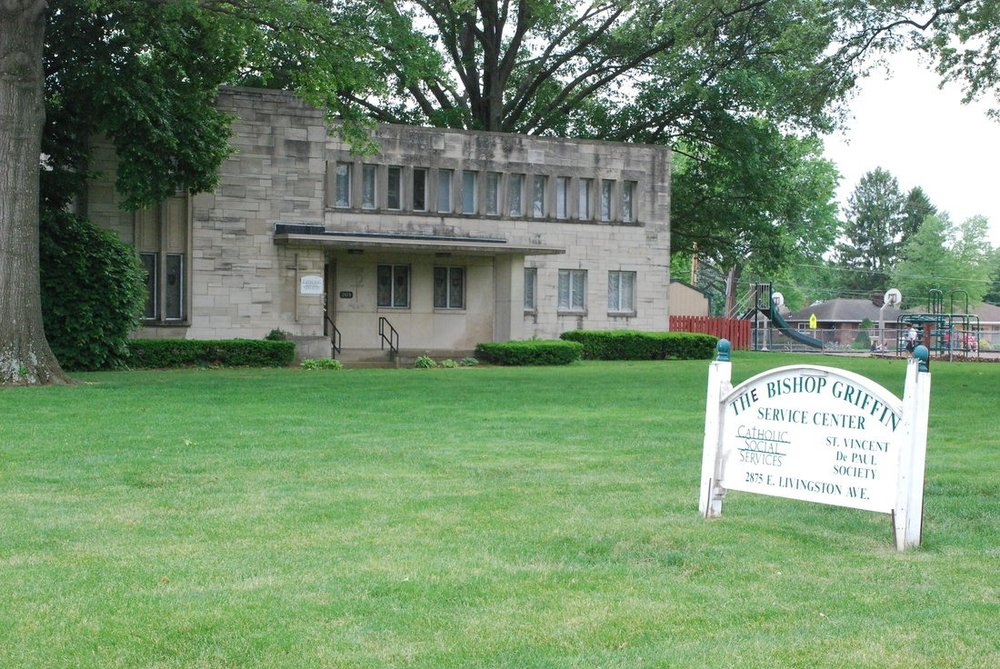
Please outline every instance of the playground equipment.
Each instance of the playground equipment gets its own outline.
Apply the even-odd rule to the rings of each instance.
[[[891,288],[885,292],[883,299],[883,304],[879,310],[879,332],[877,345],[879,350],[885,351],[885,337],[884,314],[885,309],[901,304],[902,299],[902,295],[899,289]]]
[[[901,314],[897,320],[897,332],[903,332],[911,325],[918,331],[919,341],[928,348],[931,353],[942,356],[947,355],[950,361],[957,354],[967,357],[980,355],[978,343],[981,335],[981,324],[978,316],[969,312],[969,294],[963,290],[951,290],[949,312],[944,312],[944,293],[938,289],[929,290],[927,312]],[[964,295],[964,312],[955,312],[955,300],[958,295]],[[896,352],[899,353],[905,343],[896,338]]]
[[[781,293],[775,293],[771,283],[753,283],[749,295],[750,299],[744,304],[739,317],[745,320],[753,319],[755,323],[753,330],[753,350],[766,351],[771,347],[771,326],[789,338],[808,347],[822,349],[823,345],[820,340],[799,331],[789,324],[778,312],[782,302]],[[758,327],[756,323],[761,321],[761,316],[767,324],[763,327]]]

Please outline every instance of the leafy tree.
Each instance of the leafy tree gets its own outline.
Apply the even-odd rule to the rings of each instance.
[[[953,250],[960,265],[965,268],[987,268],[993,254],[994,250],[989,240],[989,222],[987,218],[981,215],[971,217],[958,226],[956,233],[956,240],[953,246]]]
[[[842,270],[841,278],[842,288],[854,291],[882,291],[888,288],[889,273],[899,256],[904,222],[903,208],[905,201],[895,177],[881,167],[864,174],[848,200],[847,219],[843,232],[843,241],[837,245],[838,266]]]
[[[935,215],[927,218],[906,246],[903,260],[899,262],[892,272],[893,285],[902,291],[904,298],[903,308],[916,307],[926,303],[931,289],[941,290],[946,296],[955,291],[966,291],[971,304],[980,302],[986,289],[990,257],[993,251],[988,242],[983,242],[987,224],[984,217],[973,217],[956,228],[945,215]]]
[[[987,264],[991,267],[986,290],[983,296],[983,301],[987,303],[1000,306],[1000,248],[996,248]]]
[[[946,290],[951,288],[950,282],[955,278],[958,271],[954,256],[948,248],[952,241],[953,228],[947,216],[933,216],[926,219],[910,240],[905,251],[905,258],[896,265],[891,275],[892,285],[900,290],[903,295],[902,308],[906,309],[920,306],[926,304],[930,289]]]
[[[905,244],[916,231],[927,217],[937,213],[937,209],[930,201],[928,197],[921,187],[917,186],[908,193],[902,209],[903,220],[902,224],[901,243]]]
[[[443,68],[425,70],[422,76],[410,77],[403,70],[393,73],[392,95],[374,99],[343,93],[368,108],[377,120],[391,122],[427,121],[435,125],[532,134],[557,133],[623,139],[668,136],[683,122],[695,127],[712,116],[745,103],[744,111],[768,108],[776,116],[809,124],[828,119],[825,102],[850,87],[851,80],[827,52],[835,37],[845,39],[845,50],[856,52],[859,47],[839,25],[832,5],[810,0],[755,1],[743,0],[691,0],[687,2],[603,2],[567,3],[556,0],[525,0],[515,3],[424,0],[420,2],[373,2],[373,13],[387,16],[398,29],[434,45]],[[389,58],[400,58],[413,42],[388,45]]]
[[[821,260],[810,262],[793,264],[781,271],[775,278],[774,283],[775,289],[783,293],[786,306],[793,311],[800,309],[817,301],[832,299],[840,296],[835,269],[827,262]]]
[[[935,58],[938,72],[945,80],[963,83],[966,102],[983,97],[991,92],[1000,101],[1000,4],[992,0],[954,0],[939,2],[924,1],[906,3],[916,6],[913,16],[922,13],[922,17],[910,22],[921,30],[911,37],[915,45]],[[1000,110],[995,109],[990,113],[995,117],[1000,117]]]
[[[38,276],[39,203],[52,210],[61,209],[78,194],[87,174],[88,139],[98,132],[112,139],[121,158],[117,182],[128,207],[151,204],[178,190],[202,191],[214,187],[216,170],[228,152],[228,120],[213,105],[219,84],[251,79],[292,84],[309,100],[352,117],[336,91],[346,88],[358,91],[381,88],[385,79],[373,69],[381,40],[372,37],[383,25],[363,20],[352,4],[328,8],[311,0],[50,0],[6,0],[0,3],[0,184],[0,309],[0,384],[46,383],[66,380],[43,335]],[[51,155],[40,198],[38,168],[44,129],[44,153]]]
[[[836,170],[830,162],[821,158],[821,145],[816,141],[783,136],[765,123],[745,125],[746,131],[722,147],[698,145],[699,152],[678,150],[673,180],[672,223],[678,230],[673,237],[686,246],[692,238],[698,245],[701,262],[714,268],[717,275],[725,276],[723,286],[716,286],[726,297],[726,312],[732,311],[744,271],[769,279],[778,275],[784,267],[808,261],[819,263],[822,255],[832,244],[837,232],[836,209],[833,199],[837,178]],[[739,225],[718,225],[720,221],[739,221]]]

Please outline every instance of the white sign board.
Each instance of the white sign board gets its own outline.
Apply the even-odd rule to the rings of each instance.
[[[723,398],[725,413],[722,433],[723,473],[722,485],[727,489],[745,491],[888,513],[894,508],[902,418],[902,402],[883,387],[859,375],[837,369],[811,366],[795,366],[773,369],[742,383]]]
[[[726,490],[736,490],[892,514],[897,549],[920,545],[930,383],[927,348],[919,347],[907,366],[904,396],[901,400],[874,381],[848,371],[812,365],[796,365],[767,370],[734,387],[730,383],[729,343],[723,339],[719,345],[719,359],[710,364],[699,509],[705,517],[720,516]]]
[[[303,275],[300,280],[300,294],[305,295],[324,295],[324,284],[323,277],[319,275]]]

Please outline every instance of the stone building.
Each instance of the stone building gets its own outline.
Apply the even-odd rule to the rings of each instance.
[[[141,337],[201,338],[260,338],[276,328],[293,334],[303,356],[329,356],[335,332],[344,355],[381,349],[393,331],[402,350],[461,353],[484,341],[555,337],[572,328],[666,330],[668,321],[671,153],[663,147],[387,125],[372,130],[380,152],[360,156],[325,123],[324,114],[286,92],[235,88],[221,91],[218,106],[234,115],[231,157],[223,164],[216,192],[172,197],[155,209],[139,212],[121,211],[114,188],[114,156],[109,146],[97,146],[94,179],[87,200],[88,216],[135,246],[149,272],[149,295]]]

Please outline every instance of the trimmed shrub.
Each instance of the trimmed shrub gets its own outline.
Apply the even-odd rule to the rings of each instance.
[[[576,342],[556,340],[527,340],[521,341],[480,343],[475,350],[477,357],[494,364],[511,366],[526,365],[551,365],[568,364],[580,359],[584,347]]]
[[[135,252],[112,232],[101,229],[84,219],[63,211],[42,211],[39,232],[40,277],[43,323],[49,344],[61,366],[68,370],[90,370],[112,368],[123,365],[128,355],[128,336],[139,324],[145,301],[145,272]]]
[[[191,340],[157,339],[153,340],[133,340],[129,342],[129,365],[134,368],[171,368],[197,366],[252,367],[280,367],[290,365],[294,359],[295,343],[288,341],[251,340]]]
[[[274,341],[291,341],[291,333],[284,331],[280,329],[272,329],[264,338],[265,340]]]
[[[583,347],[583,355],[584,359],[613,360],[712,359],[715,355],[718,338],[707,334],[680,332],[644,332],[631,330],[599,331],[576,330],[563,333],[560,339],[580,343]]]

